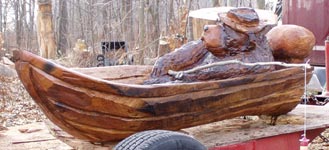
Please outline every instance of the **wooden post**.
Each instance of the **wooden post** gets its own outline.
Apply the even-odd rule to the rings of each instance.
[[[54,29],[53,31],[52,13],[52,9],[51,0],[38,0],[38,5],[39,7],[37,19],[37,31],[39,47],[41,56],[45,58],[47,58],[54,59],[56,56],[56,52],[57,48],[55,40]]]

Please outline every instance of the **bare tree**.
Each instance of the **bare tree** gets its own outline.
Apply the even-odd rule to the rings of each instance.
[[[25,25],[26,23],[25,27],[26,33],[25,37],[26,43],[26,49],[31,49],[33,47],[38,47],[33,44],[36,44],[32,42],[35,40],[32,40],[36,38],[35,37],[36,33],[35,35],[34,24],[35,26],[34,17],[35,1],[36,0],[29,0],[29,2],[25,5],[28,6],[28,14],[26,12],[26,16],[29,15],[27,16],[29,17],[25,17]]]
[[[166,26],[167,28],[167,33],[169,33],[169,27],[173,18],[174,18],[174,0],[169,0],[168,17]]]
[[[144,17],[145,4],[144,0],[140,0],[139,15],[139,47],[138,45],[139,49],[138,48],[139,52],[138,61],[137,63],[142,64],[144,63],[144,53],[145,47],[143,47],[145,43],[145,25],[144,21],[145,15]]]
[[[68,41],[67,37],[68,31],[68,17],[67,2],[66,0],[63,0],[59,1],[59,21],[58,38],[58,46],[57,46],[59,50],[60,50],[62,54],[66,54],[66,50],[68,49]]]
[[[108,0],[103,0],[103,4],[104,4],[102,8],[102,19],[103,31],[102,36],[101,38],[105,39],[109,39],[109,37],[110,27],[109,29],[110,23],[109,14],[108,12],[110,4],[108,4],[112,1]]]
[[[92,48],[93,52],[97,53],[101,52],[100,41],[125,41],[128,47],[130,53],[134,52],[136,64],[144,64],[144,57],[155,58],[157,54],[160,35],[164,41],[169,43],[169,49],[173,50],[188,40],[192,40],[193,35],[191,31],[194,27],[187,19],[189,11],[205,7],[230,6],[238,7],[243,6],[247,7],[249,6],[261,8],[266,0],[211,0],[207,1],[201,0],[169,0],[165,1],[155,0],[36,0],[2,0],[0,3],[0,31],[3,32],[4,44],[4,48],[11,48],[32,49],[36,48],[40,45],[41,54],[45,57],[50,57],[54,58],[57,48],[62,51],[63,54],[72,49],[78,39],[85,40],[86,46]],[[34,10],[39,5],[39,13],[36,16]],[[56,40],[51,40],[54,35],[56,32]],[[52,5],[45,4],[52,1]],[[34,22],[37,16],[38,22]],[[38,30],[34,29],[37,24]],[[52,22],[52,17],[56,19]],[[138,48],[138,52],[134,50]]]
[[[220,0],[212,0],[212,5],[213,7],[217,7],[220,6]]]
[[[15,19],[15,26],[16,36],[17,34],[16,39],[16,45],[19,47],[21,47],[22,43],[22,38],[21,40],[22,36],[21,37],[22,33],[22,28],[23,24],[21,18],[22,20],[21,15],[22,17],[22,12],[20,8],[21,8],[21,2],[20,0],[16,0],[15,4],[14,2],[14,7],[15,13],[14,11]]]
[[[77,5],[79,5],[78,10],[78,17],[77,15],[78,21],[76,22],[80,25],[79,32],[80,30],[80,34],[79,38],[81,39],[85,39],[85,33],[84,26],[82,22],[83,22],[82,11],[80,0],[77,0]]]
[[[260,9],[264,9],[265,7],[265,0],[257,0],[257,7]]]
[[[3,23],[2,25],[3,17],[3,12],[2,14],[3,8],[2,10],[3,6],[2,1],[0,1],[0,32],[3,32]]]

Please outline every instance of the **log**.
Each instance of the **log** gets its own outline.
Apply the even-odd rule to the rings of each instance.
[[[197,10],[191,11],[189,14],[189,19],[192,20],[192,26],[193,36],[193,40],[195,40],[200,39],[200,38],[202,34],[204,25],[212,24],[216,24],[216,21],[218,17],[218,13],[225,13],[229,11],[233,7],[214,7],[212,8],[205,8]],[[258,15],[259,15],[260,21],[263,21],[267,23],[268,24],[277,24],[277,16],[271,11],[265,10],[255,9]]]
[[[56,52],[57,48],[55,40],[54,29],[53,31],[52,14],[52,8],[51,1],[49,0],[38,0],[39,10],[38,9],[37,24],[37,30],[38,40],[40,51],[42,57],[47,58],[54,59],[56,56]]]

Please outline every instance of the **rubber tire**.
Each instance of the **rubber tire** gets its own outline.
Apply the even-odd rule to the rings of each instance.
[[[170,131],[162,130],[147,130],[149,131],[145,131],[134,134],[128,137],[117,144],[114,148],[116,150],[206,150],[207,148],[198,141],[195,139],[189,136],[182,133]]]

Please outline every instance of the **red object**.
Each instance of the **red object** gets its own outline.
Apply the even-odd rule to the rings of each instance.
[[[323,40],[324,42],[329,34],[329,21],[328,17],[329,11],[329,0],[321,0],[323,1],[315,0],[283,0],[282,23],[285,24],[293,24],[302,26],[312,31],[316,38],[316,45],[317,45],[309,58],[311,65],[321,66],[325,66],[325,58],[324,45]]]
[[[300,135],[303,134],[303,131],[299,131],[301,132],[296,132],[287,134],[283,134],[271,137],[269,137],[258,139],[253,140],[242,143],[234,144],[233,145],[219,146],[209,148],[209,150],[296,150],[300,149]],[[317,129],[307,130],[307,137],[311,140],[312,140],[322,132],[326,129],[325,128],[321,128]]]
[[[293,24],[302,26],[312,31],[316,38],[316,45],[320,45],[323,46],[323,42],[329,34],[329,21],[328,17],[329,11],[329,1],[327,0],[320,1],[316,0],[284,0],[282,1],[283,5],[282,20],[283,24]]]
[[[300,141],[300,146],[308,146],[309,142],[309,138],[308,140],[307,138],[303,136],[302,140],[301,138]]]
[[[329,96],[329,91],[328,93],[329,87],[329,82],[328,84],[329,78],[329,36],[328,36],[325,42],[325,58],[326,74],[326,82],[327,80],[326,87],[326,92],[322,95]]]

